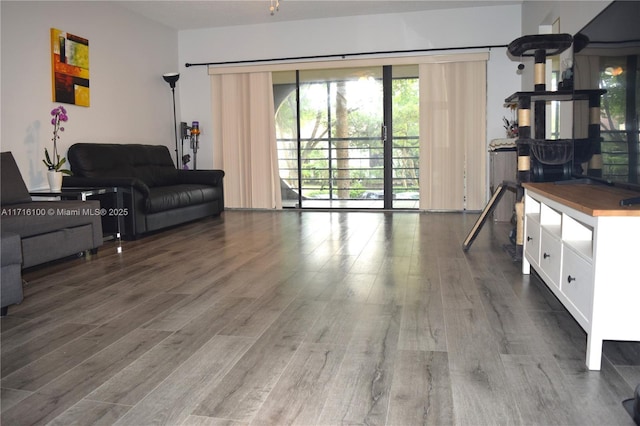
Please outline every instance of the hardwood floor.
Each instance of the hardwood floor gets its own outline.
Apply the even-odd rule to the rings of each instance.
[[[235,425],[431,424],[484,425],[634,425],[621,404],[640,381],[640,342],[606,342],[602,372],[591,372],[585,366],[586,334],[536,276],[525,276],[502,248],[509,231],[509,224],[486,225],[467,254],[460,247],[476,215],[423,213],[254,211],[230,210],[220,217],[204,220],[128,242],[106,244],[96,256],[64,261],[26,272],[25,302],[9,308],[9,315],[1,320],[2,424]]]

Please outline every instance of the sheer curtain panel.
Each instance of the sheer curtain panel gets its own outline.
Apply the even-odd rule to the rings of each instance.
[[[215,147],[214,154],[214,167],[225,170],[225,206],[231,208],[277,209],[282,208],[278,167],[275,124],[275,117],[271,71],[250,73],[218,74],[211,76]]]
[[[213,93],[214,145],[214,165],[225,170],[225,205],[232,207],[261,208],[281,208],[280,188],[275,133],[275,116],[271,72],[280,71],[367,67],[389,65],[408,65],[419,64],[420,96],[420,210],[482,210],[487,200],[486,161],[488,157],[486,139],[486,96],[488,51],[431,55],[365,58],[312,62],[260,64],[236,66],[209,67]]]
[[[420,65],[419,75],[420,81],[420,170],[426,181],[421,180],[420,191],[420,210],[482,210],[486,201],[486,65],[486,60],[439,63],[425,63]]]

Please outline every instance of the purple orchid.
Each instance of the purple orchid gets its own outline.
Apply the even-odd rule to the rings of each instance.
[[[66,130],[60,124],[68,121],[68,117],[66,109],[61,105],[50,111],[52,116],[51,123],[54,127],[53,132],[53,156],[50,156],[47,149],[45,147],[45,159],[43,159],[43,163],[47,166],[48,170],[59,171],[66,174],[71,174],[70,170],[65,169],[61,169],[62,165],[66,162],[66,158],[60,156],[57,151],[57,142],[60,137],[59,132]]]

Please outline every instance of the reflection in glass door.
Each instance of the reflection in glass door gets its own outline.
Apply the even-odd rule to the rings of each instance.
[[[418,208],[417,132],[418,120],[417,77],[405,78],[410,73],[408,67],[403,67],[405,76],[391,84],[391,78],[383,79],[383,67],[273,73],[280,174],[282,186],[283,206],[309,208]],[[396,126],[391,126],[391,108],[394,120],[400,120]],[[384,90],[385,82],[390,89]]]

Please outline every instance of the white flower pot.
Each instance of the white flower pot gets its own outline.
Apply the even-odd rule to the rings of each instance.
[[[47,172],[47,176],[50,189],[53,192],[61,192],[63,174],[54,170],[51,170]]]

